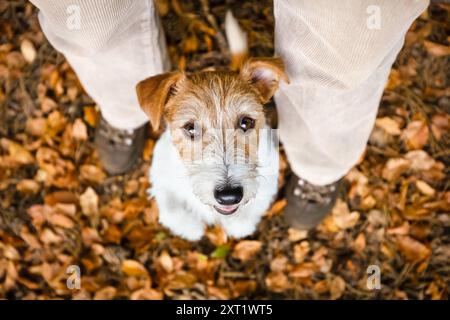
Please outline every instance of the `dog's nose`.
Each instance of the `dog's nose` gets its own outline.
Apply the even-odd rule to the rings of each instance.
[[[242,200],[243,196],[243,188],[240,186],[235,187],[227,186],[224,188],[216,188],[214,191],[214,196],[218,203],[222,205],[232,205],[237,204]]]

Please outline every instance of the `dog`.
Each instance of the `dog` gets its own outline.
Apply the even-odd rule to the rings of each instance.
[[[167,127],[155,145],[149,177],[151,184],[150,194],[155,198],[158,206],[160,223],[177,235],[191,241],[200,240],[207,225],[219,224],[228,236],[241,238],[252,234],[264,214],[271,204],[278,189],[278,145],[276,136],[267,124],[263,108],[278,88],[280,81],[289,82],[280,58],[247,58],[247,38],[229,10],[224,24],[232,58],[231,71],[202,71],[189,74],[177,71],[157,75],[141,81],[136,88],[139,104],[147,115],[154,130],[158,130],[163,121]]]

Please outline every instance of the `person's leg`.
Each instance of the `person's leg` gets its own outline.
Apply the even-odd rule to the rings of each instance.
[[[285,213],[289,223],[302,227],[311,227],[325,215],[333,203],[336,193],[333,188],[314,188],[334,183],[344,176],[357,161],[364,149],[373,126],[382,92],[392,65],[403,44],[405,34],[410,25],[428,5],[428,0],[407,0],[391,1],[369,0],[359,1],[345,0],[337,1],[317,0],[313,1],[287,0],[276,0],[274,4],[275,22],[275,52],[284,59],[291,84],[281,86],[275,97],[279,118],[280,137],[285,147],[288,159],[294,173],[303,179],[293,178],[288,188],[288,206]],[[332,197],[307,197],[308,190],[316,193],[331,194]],[[306,216],[315,211],[319,213],[316,220]]]
[[[86,92],[93,98],[100,108],[105,121],[100,122],[101,130],[97,136],[99,152],[106,169],[113,173],[124,172],[138,155],[144,138],[142,129],[137,130],[147,122],[147,118],[139,106],[135,91],[136,84],[146,77],[167,71],[170,67],[165,45],[164,35],[152,0],[95,0],[90,1],[74,0],[30,0],[39,10],[39,20],[44,33],[52,45],[65,56],[77,74]],[[108,145],[106,135],[116,136],[116,145]],[[111,152],[115,152],[114,157],[108,156]],[[135,148],[138,142],[140,148]]]

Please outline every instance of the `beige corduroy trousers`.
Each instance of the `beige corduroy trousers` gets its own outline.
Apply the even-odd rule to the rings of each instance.
[[[429,0],[274,0],[276,54],[283,58],[291,81],[289,85],[282,84],[275,97],[279,118],[279,132],[290,163],[295,173],[312,183],[320,185],[331,183],[344,176],[356,162],[363,151],[373,127],[382,92],[392,65],[403,44],[405,35],[412,22],[426,9]],[[135,93],[135,86],[138,81],[170,69],[163,32],[152,0],[31,0],[39,9],[39,20],[44,33],[53,46],[65,56],[74,69],[88,94],[98,103],[105,119],[112,125],[119,128],[136,128],[148,120],[139,107]]]

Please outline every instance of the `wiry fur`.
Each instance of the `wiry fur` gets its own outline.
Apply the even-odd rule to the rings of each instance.
[[[280,79],[287,81],[281,60],[275,58],[249,59],[242,67],[240,72],[230,71],[206,71],[190,74],[176,72],[155,76],[138,83],[137,92],[141,106],[148,115],[154,128],[158,129],[161,117],[166,124],[166,130],[157,142],[153,154],[153,160],[149,175],[152,184],[151,195],[155,197],[158,205],[160,222],[176,234],[190,240],[196,240],[203,236],[205,225],[220,224],[228,235],[239,238],[251,234],[272,201],[277,191],[278,169],[278,141],[266,124],[263,106],[277,89]],[[236,211],[229,215],[220,214],[214,207],[218,205],[214,195],[214,189],[224,186],[242,186],[243,196]],[[201,131],[201,138],[191,140],[183,129],[186,123],[196,123]],[[242,117],[249,117],[254,120],[254,128],[245,132],[236,125]]]

